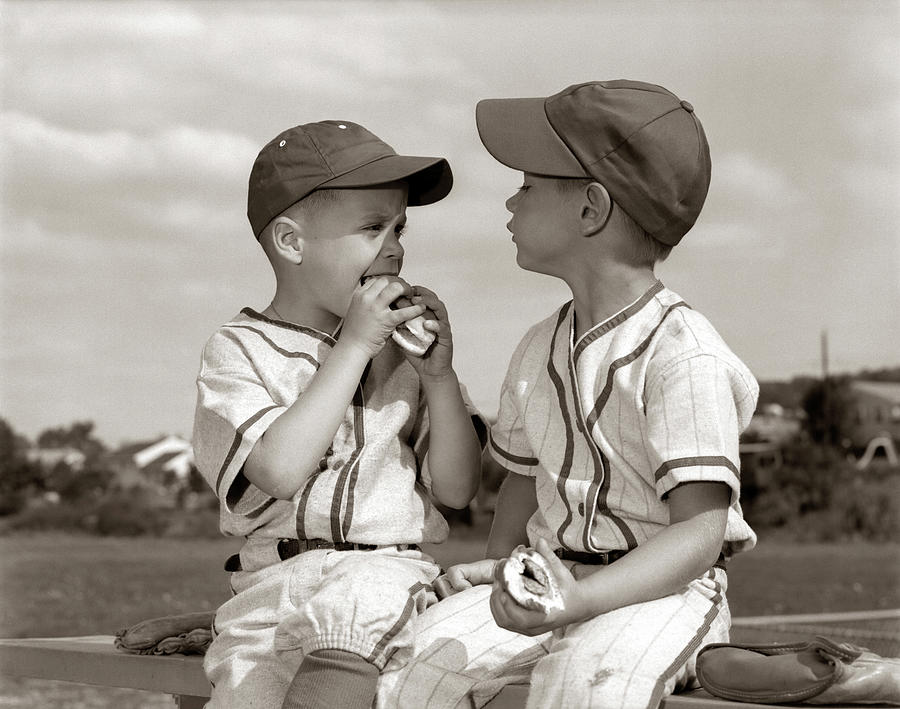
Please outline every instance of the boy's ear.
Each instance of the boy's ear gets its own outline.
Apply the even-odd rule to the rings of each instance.
[[[591,236],[602,230],[608,221],[612,211],[612,199],[604,186],[597,182],[591,182],[585,189],[582,195],[580,218],[583,236]]]
[[[288,262],[298,265],[302,262],[303,254],[303,237],[301,228],[297,222],[290,218],[282,215],[275,218],[272,225],[272,243],[274,252]]]

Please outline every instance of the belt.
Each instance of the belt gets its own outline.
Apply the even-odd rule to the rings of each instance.
[[[562,548],[554,550],[555,555],[561,559],[592,565],[606,565],[610,564],[626,555],[629,550],[614,550],[599,552],[580,552]],[[724,570],[726,567],[726,557],[722,552],[713,566]]]
[[[278,540],[276,548],[279,558],[283,561],[305,552],[321,549],[330,549],[338,551],[367,550],[373,550],[383,546],[395,546],[402,550],[416,550],[420,548],[415,544],[384,545],[366,544],[346,542],[335,542],[322,539],[293,539],[283,538]],[[239,554],[234,554],[227,559],[224,567],[227,572],[241,571],[242,567]]]
[[[554,550],[555,555],[564,560],[574,561],[580,563],[594,565],[607,565],[617,560],[627,554],[629,550],[614,550],[599,552],[580,552],[562,548]]]

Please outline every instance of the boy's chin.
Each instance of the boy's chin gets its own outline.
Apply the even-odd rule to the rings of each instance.
[[[523,257],[521,253],[517,253],[516,262],[519,267],[523,270],[544,275],[554,276],[555,274],[549,272],[542,264],[531,261]]]

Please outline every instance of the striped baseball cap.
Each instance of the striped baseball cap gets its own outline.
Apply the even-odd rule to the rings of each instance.
[[[695,223],[707,195],[712,171],[707,138],[691,104],[661,86],[637,81],[615,80],[589,82],[573,85],[550,97],[530,98],[486,99],[476,105],[476,121],[479,135],[487,150],[501,163],[518,170],[551,177],[595,179],[605,187],[619,206],[653,238],[667,245],[676,245]]]
[[[252,167],[249,179],[247,213],[254,234],[257,238],[268,223],[286,209],[317,189],[370,187],[394,181],[406,181],[409,186],[408,206],[420,206],[437,202],[449,193],[453,180],[449,164],[445,158],[398,155],[393,148],[362,126],[349,121],[327,120],[292,127],[280,133],[261,149]]]

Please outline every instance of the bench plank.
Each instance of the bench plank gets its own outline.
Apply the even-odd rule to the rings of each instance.
[[[17,676],[76,682],[85,684],[138,689],[180,695],[209,697],[210,688],[202,669],[202,656],[192,655],[147,656],[127,654],[115,648],[112,636],[87,636],[89,637],[0,639],[0,672]]]
[[[85,637],[0,639],[0,673],[14,676],[74,682],[91,685],[137,689],[175,695],[183,709],[200,709],[210,694],[210,687],[202,670],[202,657],[198,655],[133,655],[117,650],[113,643],[113,636],[87,636]],[[713,697],[701,690],[664,698],[659,709],[768,709],[771,705],[734,702]],[[520,709],[526,705],[527,685],[509,685],[493,700],[486,705],[486,709]],[[856,709],[848,705],[831,705],[831,709]]]

